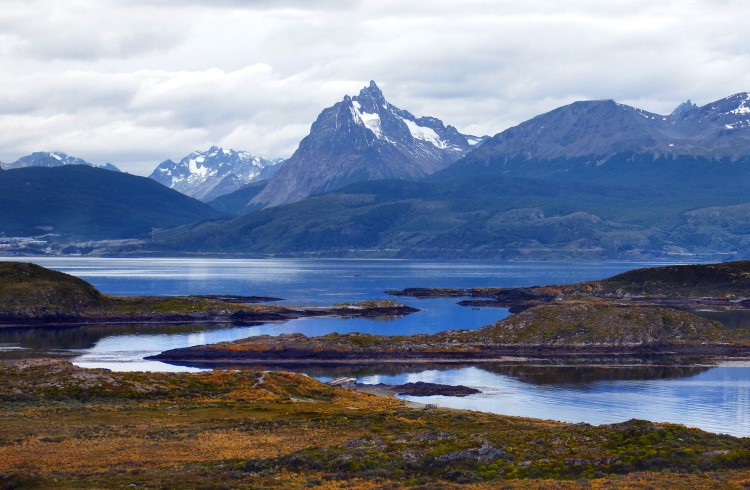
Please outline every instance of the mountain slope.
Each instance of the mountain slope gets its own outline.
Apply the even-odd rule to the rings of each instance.
[[[159,164],[149,177],[164,185],[187,195],[206,202],[222,195],[228,194],[250,183],[263,178],[269,178],[282,159],[270,159],[262,157],[257,157],[243,151],[227,150],[213,146],[206,151],[196,151],[185,157],[177,163],[167,160]]]
[[[156,233],[151,247],[161,251],[222,252],[301,256],[363,256],[427,258],[579,259],[608,259],[681,258],[697,253],[702,258],[720,259],[730,252],[736,257],[750,257],[750,242],[747,238],[747,205],[732,204],[747,202],[746,193],[739,184],[732,187],[730,176],[699,195],[693,188],[676,186],[667,195],[656,190],[516,177],[486,176],[480,181],[470,177],[439,182],[378,181],[361,183],[295,203],[254,212],[227,222],[196,224]],[[750,164],[745,164],[739,182],[750,180]],[[707,207],[720,204],[726,207]]]
[[[208,202],[208,205],[219,211],[238,216],[254,211],[258,211],[258,206],[252,204],[249,202],[267,186],[269,180],[261,180],[249,184],[233,192],[218,197]]]
[[[64,165],[85,165],[118,172],[121,172],[116,166],[110,163],[106,163],[102,165],[94,165],[82,159],[59,152],[35,152],[31,154],[23,157],[12,163],[0,163],[0,168],[7,170],[30,167],[34,166],[39,167],[56,167]]]
[[[436,172],[462,157],[484,139],[460,134],[453,126],[445,126],[439,119],[428,117],[417,118],[410,113],[388,103],[374,81],[369,83],[356,97],[345,96],[343,100],[324,110],[313,124],[309,135],[302,140],[297,150],[272,179],[266,188],[253,199],[253,203],[265,207],[298,201],[306,197],[342,187],[353,182],[383,179],[414,179]]]
[[[66,165],[52,168],[32,167],[0,171],[0,233],[7,235],[37,235],[45,232],[62,234],[81,239],[108,239],[146,236],[154,228],[173,227],[202,220],[219,218],[225,215],[200,202],[169,189],[149,179],[80,165]]]
[[[619,162],[631,158],[658,160],[666,162],[683,157],[688,157],[710,161],[733,161],[750,156],[750,93],[740,93],[700,107],[688,102],[681,105],[670,115],[659,115],[608,100],[577,102],[564,106],[508,129],[487,140],[480,148],[440,173],[434,178],[450,178],[469,174],[556,175],[566,178],[575,178],[582,169],[605,169],[610,162]]]
[[[379,181],[354,184],[343,189],[290,204],[248,214],[228,222],[191,225],[155,234],[153,246],[160,250],[208,252],[230,252],[293,255],[417,257],[499,257],[508,258],[549,256],[562,257],[601,257],[611,253],[643,249],[658,250],[666,240],[663,232],[654,228],[601,217],[588,209],[608,214],[628,206],[636,193],[629,189],[563,184],[539,180],[490,177],[480,182],[469,179],[462,181],[438,182]],[[654,196],[641,192],[644,203]]]

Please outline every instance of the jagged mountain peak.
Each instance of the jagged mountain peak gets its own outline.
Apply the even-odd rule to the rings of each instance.
[[[437,117],[419,117],[388,102],[376,82],[372,81],[355,96],[346,95],[341,101],[322,111],[312,126],[309,135],[302,140],[296,152],[262,192],[253,199],[253,203],[262,206],[271,206],[298,201],[308,196],[332,190],[354,182],[385,179],[412,179],[428,175],[445,167],[467,153],[486,138],[460,134],[453,126],[446,126]]]
[[[369,98],[378,104],[382,104],[386,102],[385,98],[381,90],[374,81],[370,81],[369,85],[361,89],[358,96],[354,98],[359,99]]]
[[[149,177],[166,186],[190,196],[204,201],[208,201],[225,194],[231,193],[243,186],[261,179],[270,177],[276,165],[283,160],[255,156],[245,151],[226,149],[213,145],[206,151],[195,150],[177,162],[168,159],[160,163]]]
[[[670,115],[673,117],[681,116],[698,108],[699,107],[688,99],[687,101],[682,103],[678,105]]]

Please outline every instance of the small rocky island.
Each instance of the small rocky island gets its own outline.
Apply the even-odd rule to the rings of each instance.
[[[364,362],[479,362],[503,360],[509,356],[588,358],[602,356],[694,355],[701,356],[750,356],[750,333],[746,330],[728,330],[719,323],[696,315],[693,310],[710,305],[726,308],[743,309],[750,306],[750,261],[718,264],[662,267],[636,270],[607,279],[570,285],[523,288],[488,288],[464,290],[442,289],[409,289],[392,293],[404,296],[458,297],[472,296],[482,303],[502,305],[518,312],[513,316],[476,330],[448,331],[430,335],[388,336],[357,334],[333,334],[310,338],[300,334],[252,337],[231,342],[171,350],[154,357],[160,360],[196,364],[229,362],[317,362],[340,363]]]
[[[279,300],[275,298],[251,296],[138,296],[120,297],[104,295],[87,282],[79,278],[30,263],[0,262],[0,326],[49,325],[58,325],[88,323],[168,323],[175,322],[232,323],[241,324],[284,320],[313,316],[368,317],[397,316],[408,314],[419,310],[391,300],[375,300],[356,303],[344,303],[326,307],[298,307],[262,304],[256,303]]]

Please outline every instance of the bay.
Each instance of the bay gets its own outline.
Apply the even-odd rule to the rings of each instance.
[[[480,389],[482,393],[463,398],[441,397],[403,397],[412,401],[502,414],[597,424],[619,422],[632,418],[676,422],[717,432],[750,437],[750,365],[743,363],[723,363],[717,366],[547,366],[522,365],[390,366],[304,367],[302,371],[324,381],[340,375],[353,376],[360,382],[398,384],[415,381],[465,385]],[[385,290],[409,287],[510,287],[567,283],[603,278],[638,267],[659,265],[634,263],[460,262],[437,262],[400,260],[212,259],[124,259],[69,257],[60,258],[45,257],[12,259],[32,262],[84,278],[108,295],[135,295],[232,294],[284,297],[280,304],[329,305],[338,302],[386,298]],[[457,298],[439,299],[398,298],[423,311],[397,319],[382,321],[363,319],[313,318],[252,326],[210,325],[133,325],[74,326],[60,329],[0,329],[0,358],[20,358],[49,355],[67,357],[80,366],[127,370],[191,371],[197,368],[146,361],[142,358],[168,349],[233,340],[254,335],[296,332],[312,335],[355,331],[388,335],[395,334],[428,333],[457,328],[477,328],[509,315],[506,309],[460,307]],[[732,321],[744,325],[744,317]]]
[[[384,291],[411,287],[514,287],[556,283],[567,283],[607,277],[645,264],[614,262],[589,263],[539,262],[446,262],[403,260],[314,259],[230,259],[154,258],[25,257],[9,259],[31,262],[83,278],[105,293],[112,295],[168,295],[213,294],[252,295],[284,298],[279,304],[304,305],[328,305],[341,302],[388,298]],[[387,321],[367,319],[311,318],[248,327],[205,325],[172,326],[140,325],[127,329],[117,326],[84,326],[61,329],[0,329],[0,358],[18,358],[36,356],[66,356],[82,367],[98,367],[116,370],[195,370],[143,359],[168,349],[235,340],[254,335],[290,333],[302,333],[308,336],[354,332],[390,335],[397,334],[432,333],[450,329],[471,329],[483,326],[506,317],[507,309],[462,307],[457,305],[458,298],[418,299],[414,298],[397,298],[403,302],[420,309],[418,313]]]

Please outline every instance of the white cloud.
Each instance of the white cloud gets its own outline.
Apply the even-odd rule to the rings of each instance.
[[[10,161],[36,150],[59,150],[99,163],[109,160],[135,173],[147,174],[160,160],[180,158],[189,152],[215,143],[269,156],[289,156],[321,110],[375,79],[391,102],[418,115],[434,115],[466,132],[489,135],[573,100],[609,98],[665,114],[687,98],[701,104],[750,88],[750,33],[745,27],[745,5],[739,1],[580,0],[571,2],[491,0],[411,0],[314,1],[168,0],[147,1],[101,0],[5,0],[0,19],[0,160]]]

